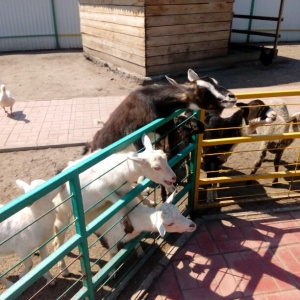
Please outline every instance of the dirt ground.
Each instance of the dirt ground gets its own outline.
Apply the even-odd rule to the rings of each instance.
[[[125,95],[138,86],[140,82],[109,70],[108,67],[96,65],[90,61],[86,60],[80,51],[72,52],[50,52],[0,55],[0,84],[4,83],[18,101],[64,99],[72,98],[104,96]],[[293,89],[300,88],[300,45],[281,45],[279,49],[279,55],[271,66],[265,67],[258,61],[243,63],[207,70],[201,70],[202,75],[208,75],[217,79],[219,83],[229,89],[238,90],[244,88],[288,88]],[[5,203],[20,195],[22,191],[16,187],[15,180],[20,179],[27,181],[39,178],[48,179],[62,169],[68,161],[81,157],[82,147],[68,147],[65,148],[23,151],[17,152],[0,153],[0,179],[1,203]],[[51,290],[53,298],[70,285],[74,278],[69,280],[60,278],[56,288]],[[127,291],[120,299],[130,299],[130,293],[141,283],[141,277],[132,282]],[[241,168],[241,158],[235,154],[228,163],[233,170]],[[0,272],[5,269],[12,262],[8,259],[2,262]],[[247,156],[246,160],[253,162],[256,152]],[[29,295],[25,293],[20,299],[28,299]],[[50,299],[46,297],[37,297],[33,299]],[[37,284],[33,290],[37,290],[41,285]],[[79,265],[74,265],[73,270],[78,269]],[[295,160],[287,156],[286,160]],[[0,285],[0,294],[4,286]],[[15,275],[19,273],[17,269]]]

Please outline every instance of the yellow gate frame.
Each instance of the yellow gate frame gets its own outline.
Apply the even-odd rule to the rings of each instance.
[[[273,178],[280,177],[300,176],[300,170],[291,171],[269,172],[262,174],[248,175],[244,175],[237,177],[226,176],[215,178],[204,178],[200,179],[200,171],[202,155],[202,147],[206,146],[210,146],[226,144],[233,144],[271,140],[296,138],[300,138],[300,132],[298,133],[284,133],[280,135],[274,135],[254,136],[231,138],[217,139],[203,140],[203,134],[199,135],[198,142],[196,171],[195,176],[199,179],[195,181],[194,206],[194,210],[198,210],[198,191],[200,185],[205,185],[209,183],[226,183],[231,182]],[[236,96],[239,100],[243,99],[264,98],[281,97],[300,96],[300,90],[288,90],[284,91],[272,91],[264,92],[242,93],[237,93]],[[205,112],[203,109],[200,114],[200,119],[203,123]]]

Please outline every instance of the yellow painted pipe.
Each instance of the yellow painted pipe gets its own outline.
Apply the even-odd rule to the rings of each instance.
[[[284,90],[280,91],[272,91],[260,92],[242,93],[235,93],[235,95],[239,100],[242,99],[262,98],[275,97],[283,97],[296,96],[300,96],[300,90]]]

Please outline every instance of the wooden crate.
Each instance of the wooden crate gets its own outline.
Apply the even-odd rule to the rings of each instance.
[[[82,39],[84,52],[91,57],[142,76],[149,76],[177,72],[184,72],[190,67],[195,68],[200,67],[205,59],[224,56],[228,53],[228,45],[230,34],[233,4],[234,0],[80,0],[80,15]]]

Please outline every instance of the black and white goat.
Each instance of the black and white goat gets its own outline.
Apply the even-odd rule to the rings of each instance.
[[[179,84],[173,79],[166,77],[172,85],[157,85],[147,86],[137,89],[129,94],[124,100],[112,113],[107,121],[100,130],[97,131],[93,138],[92,142],[88,143],[83,154],[100,148],[104,148],[158,118],[164,118],[179,109],[192,109],[221,110],[227,107],[232,107],[236,102],[235,95],[226,89],[219,85],[215,79],[208,77],[199,77],[193,70],[189,69],[188,74],[189,82]],[[164,135],[167,131],[164,126],[156,130],[159,135]],[[139,140],[134,144],[135,150],[141,149],[142,145]]]
[[[207,114],[205,118],[205,126],[204,139],[216,139],[246,136],[252,133],[260,126],[274,122],[276,119],[277,113],[270,107],[265,105],[263,101],[257,99],[252,101],[247,104],[243,103],[237,103],[237,105],[240,109],[235,112],[231,117],[224,118],[218,115],[212,114]],[[231,154],[236,144],[226,144],[224,145],[220,145],[203,147],[203,159],[201,167],[207,174],[207,178],[217,177],[221,168]],[[211,189],[207,190],[207,202],[213,202],[217,197],[216,184],[213,184]]]
[[[286,133],[291,132],[299,132],[300,112],[297,112],[290,116],[287,107],[285,103],[282,99],[274,98],[269,101],[270,106],[277,114],[277,118],[275,122],[270,126],[257,128],[256,132],[260,135],[270,135]],[[252,172],[251,170],[251,175],[256,173],[258,169],[261,165],[268,152],[275,154],[274,162],[274,166],[275,172],[278,172],[284,150],[291,145],[294,139],[281,139],[279,140],[273,140],[265,141],[261,142],[259,149],[260,153],[258,158],[255,163]],[[274,178],[272,183],[273,187],[278,187],[278,178]]]

